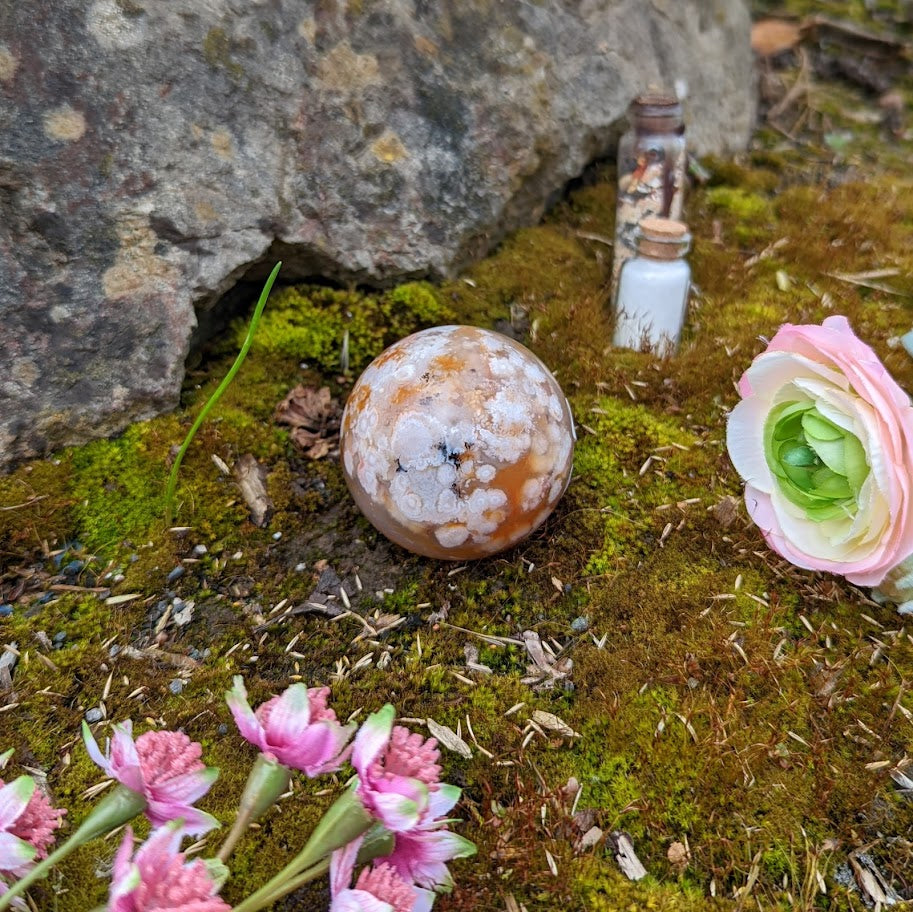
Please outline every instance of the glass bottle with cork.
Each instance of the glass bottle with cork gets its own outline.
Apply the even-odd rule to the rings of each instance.
[[[614,295],[623,263],[635,254],[635,231],[643,219],[653,216],[680,220],[683,209],[687,154],[682,104],[675,96],[655,93],[638,96],[632,103],[629,110],[630,129],[619,140],[617,161],[618,187],[612,285]]]
[[[641,221],[636,231],[636,255],[625,262],[621,272],[615,303],[616,321],[613,342],[616,346],[649,351],[661,356],[671,354],[677,349],[685,319],[690,285],[690,268],[684,257],[689,250],[691,238],[686,225],[680,221],[656,217],[649,217]]]

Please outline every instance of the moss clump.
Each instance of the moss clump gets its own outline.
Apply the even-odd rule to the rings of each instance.
[[[107,552],[125,540],[144,541],[151,528],[162,516],[162,494],[168,469],[160,454],[162,443],[158,427],[148,423],[130,426],[119,438],[95,441],[73,452],[72,466],[73,478],[72,492],[77,535],[91,548]]]
[[[409,283],[382,294],[371,294],[312,286],[297,286],[284,289],[275,295],[265,312],[258,329],[256,346],[264,356],[312,363],[326,371],[340,371],[343,344],[347,338],[348,364],[357,371],[392,342],[419,329],[453,319],[453,315],[434,288],[426,283]],[[239,345],[246,331],[246,322],[239,320],[234,335]]]

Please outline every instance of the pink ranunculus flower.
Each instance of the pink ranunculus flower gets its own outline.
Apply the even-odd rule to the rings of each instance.
[[[459,799],[462,790],[453,785],[442,784],[429,795],[429,804],[423,817],[414,828],[394,834],[394,847],[392,853],[383,859],[404,879],[421,887],[446,893],[453,887],[453,880],[446,863],[454,859],[471,856],[476,853],[476,845],[469,840],[447,829],[447,824],[452,821],[445,817]]]
[[[204,765],[201,761],[202,747],[182,732],[152,731],[142,734],[133,742],[132,724],[129,720],[114,727],[114,733],[106,754],[102,754],[87,725],[83,723],[83,736],[88,753],[106,774],[146,800],[145,814],[153,826],[161,826],[180,817],[184,822],[184,831],[191,835],[199,835],[219,826],[217,819],[191,805],[207,793],[218,775],[218,769]]]
[[[428,912],[433,905],[434,894],[429,891],[416,887],[404,879],[385,861],[362,870],[354,888],[350,887],[354,867],[362,839],[357,839],[344,848],[333,853],[331,857],[330,875],[331,903],[329,912]]]
[[[357,793],[368,812],[392,832],[396,833],[416,827],[428,808],[430,792],[439,788],[440,767],[438,763],[439,755],[434,739],[425,739],[399,726],[393,727],[395,711],[392,705],[388,704],[367,718],[356,735],[351,761],[358,774]]]
[[[283,694],[274,697],[252,710],[247,700],[247,692],[240,676],[235,676],[233,689],[226,694],[226,700],[242,736],[265,754],[271,755],[284,766],[299,770],[311,777],[338,770],[347,758],[346,745],[356,725],[344,726],[340,725],[334,712],[326,706],[330,688],[307,688],[302,684],[292,684]]]
[[[799,567],[836,573],[859,585],[877,586],[898,563],[913,553],[913,408],[908,397],[888,373],[872,349],[856,337],[844,316],[831,316],[820,325],[784,325],[741,378],[738,388],[743,398],[729,414],[726,444],[734,466],[746,482],[745,497],[748,511],[772,549]]]
[[[177,820],[155,831],[133,856],[134,841],[132,829],[127,827],[126,834],[115,856],[109,900],[106,912],[230,912],[230,906],[217,896],[218,887],[206,863],[199,859],[189,862],[179,850],[182,833],[181,821]]]

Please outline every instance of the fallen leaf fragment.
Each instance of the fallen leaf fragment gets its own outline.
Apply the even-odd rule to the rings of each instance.
[[[298,384],[277,407],[275,415],[277,422],[288,425],[292,428],[291,435],[292,441],[310,458],[316,460],[329,455],[338,444],[341,409],[338,401],[332,396],[328,387],[322,387],[318,390]]]
[[[580,737],[580,734],[573,730],[566,722],[556,715],[542,710],[534,710],[532,714],[532,720],[542,727],[558,733],[566,737]]]
[[[241,490],[242,496],[250,511],[252,523],[259,527],[264,527],[269,521],[274,509],[273,504],[267,493],[265,485],[266,471],[258,462],[252,454],[246,454],[238,460],[234,467],[235,476]]]
[[[430,733],[441,745],[467,759],[472,759],[472,751],[468,744],[455,732],[449,727],[436,722],[432,719],[428,718],[426,724]]]
[[[105,599],[105,604],[109,606],[115,606],[127,603],[143,597],[141,593],[128,593],[109,597]]]
[[[582,852],[594,847],[602,840],[604,833],[599,827],[594,825],[587,830],[579,840],[575,846],[576,852]]]

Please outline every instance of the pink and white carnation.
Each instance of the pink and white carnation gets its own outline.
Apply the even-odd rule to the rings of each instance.
[[[39,850],[28,838],[29,833],[23,832],[22,821],[36,791],[35,781],[28,776],[22,776],[0,788],[0,873],[15,878],[23,876],[29,869]],[[0,893],[6,892],[5,884],[0,889]]]
[[[284,766],[299,770],[312,777],[339,770],[349,754],[346,746],[356,725],[341,726],[333,710],[327,707],[329,688],[307,688],[302,684],[293,684],[282,694],[274,697],[260,705],[255,712],[250,708],[242,677],[235,676],[233,689],[226,694],[226,700],[242,736],[265,754],[273,757]]]
[[[134,841],[132,829],[127,827],[126,834],[115,856],[110,894],[107,912],[230,912],[230,906],[217,896],[218,886],[207,864],[199,859],[187,863],[184,853],[179,852],[182,830],[180,821],[176,821],[153,832],[133,856]]]
[[[362,870],[354,888],[350,887],[354,867],[362,839],[358,839],[332,854],[330,872],[331,903],[329,912],[428,912],[432,907],[435,895],[429,891],[416,887],[401,876],[386,860]]]
[[[913,410],[909,398],[888,373],[872,349],[856,337],[844,316],[831,316],[820,325],[784,325],[739,380],[741,399],[729,415],[726,444],[733,464],[746,483],[745,498],[748,511],[772,549],[800,568],[836,573],[859,585],[878,586],[892,569],[913,553]]]
[[[439,752],[434,739],[425,739],[400,726],[394,727],[395,709],[389,704],[367,718],[356,735],[351,761],[358,774],[357,793],[367,811],[394,834],[417,826],[428,809],[430,794],[440,787]]]
[[[114,727],[114,733],[105,755],[101,752],[87,725],[83,724],[83,736],[89,756],[109,776],[143,798],[146,803],[145,814],[154,827],[181,818],[184,822],[184,831],[191,835],[199,835],[219,826],[215,818],[191,805],[208,792],[218,775],[218,769],[204,766],[201,760],[202,747],[182,732],[152,731],[142,734],[133,742],[132,724],[129,720]]]
[[[53,808],[47,796],[36,786],[30,777],[23,776],[15,782],[25,783],[22,787],[22,795],[28,787],[28,783],[32,782],[32,792],[25,805],[9,826],[8,832],[31,845],[35,849],[34,859],[39,860],[47,858],[48,850],[54,840],[54,832],[61,825],[63,816],[67,813],[65,809]],[[0,778],[0,797],[8,786]],[[1,864],[5,854],[0,847],[0,870],[8,870]],[[13,803],[0,801],[0,805],[5,805],[8,812]],[[5,829],[4,820],[0,817],[0,831]]]
[[[475,854],[477,846],[469,840],[449,830],[446,825],[452,821],[444,816],[454,807],[462,791],[454,785],[442,784],[429,795],[429,804],[422,818],[414,828],[394,833],[394,847],[392,853],[384,859],[401,877],[422,887],[440,892],[448,892],[453,887],[453,879],[447,867],[449,861]]]

